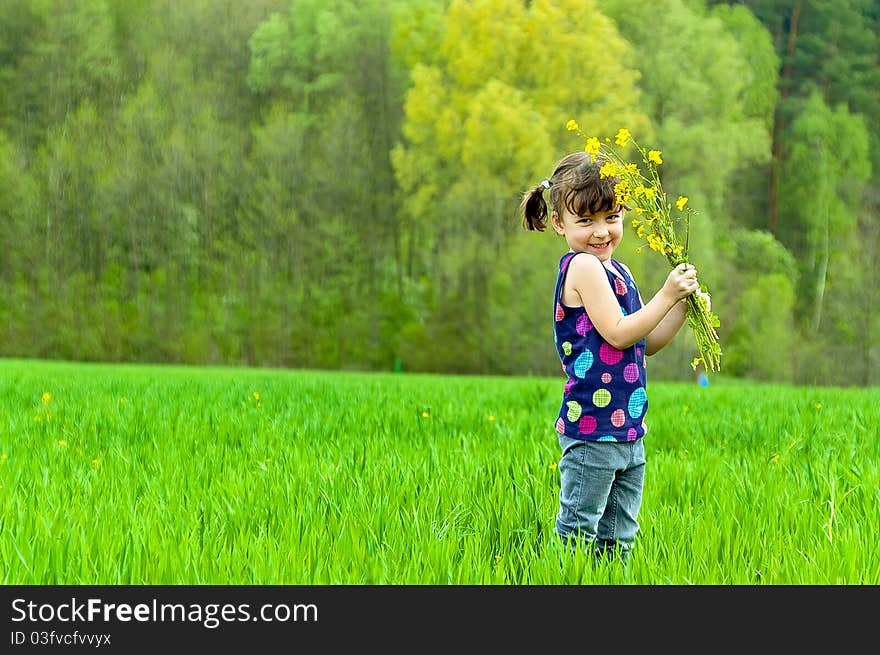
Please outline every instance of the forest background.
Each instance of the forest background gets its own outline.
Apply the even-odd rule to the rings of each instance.
[[[563,126],[570,117],[599,137],[626,126],[642,145],[663,150],[663,186],[699,211],[690,224],[690,255],[721,319],[722,374],[759,380],[824,385],[880,384],[880,315],[877,311],[880,250],[880,5],[872,0],[750,0],[745,2],[584,0],[186,0],[2,0],[0,18],[0,357],[520,375],[560,375],[552,340],[552,290],[563,243],[554,233],[525,233],[517,211],[522,192],[548,175],[561,155],[584,146]],[[616,257],[631,266],[645,296],[660,287],[669,266],[656,252],[634,253],[640,242],[630,226]],[[651,379],[690,379],[694,340],[684,333],[651,361]]]

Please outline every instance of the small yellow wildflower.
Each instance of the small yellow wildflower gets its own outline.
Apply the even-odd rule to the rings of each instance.
[[[51,394],[48,392],[44,392],[41,397],[44,403],[48,403],[49,402],[51,398]]]
[[[4,454],[0,455],[0,460],[7,460],[8,458],[8,454],[6,453],[2,453]]]
[[[591,137],[586,140],[585,151],[592,155],[598,154],[600,147],[600,143],[597,137]]]
[[[644,190],[644,197],[649,200],[653,199],[655,196],[655,189],[652,187],[646,187]]]
[[[815,408],[818,410],[822,408],[822,406],[821,402],[816,402],[815,404]]]
[[[423,418],[427,418],[429,417],[429,413],[427,411],[423,411],[421,414],[421,415]]]
[[[612,177],[617,175],[617,165],[613,162],[608,162],[600,168],[600,178]]]
[[[648,161],[654,163],[658,165],[662,164],[663,162],[661,157],[662,151],[658,150],[650,150],[648,154]]]
[[[641,254],[643,247],[640,246],[635,249],[636,254]]]
[[[35,416],[34,419],[35,422],[39,422],[41,421],[41,417],[39,416]]]
[[[688,201],[688,197],[680,196],[676,202],[676,206],[679,211],[682,211],[684,207],[687,203]]]
[[[93,467],[93,468],[97,469],[98,468],[100,463],[98,459],[96,458],[94,459],[93,459],[91,463]]]
[[[64,447],[65,447],[69,444],[68,443],[67,441],[62,439],[63,440],[58,440],[58,445]]]
[[[615,143],[621,147],[625,146],[631,137],[631,134],[629,130],[625,128],[620,128],[617,133],[615,137]]]
[[[491,422],[495,420],[495,416],[493,415],[489,415],[488,418],[489,421]]]
[[[771,456],[770,461],[770,462],[774,463],[778,462],[780,458],[780,454],[777,452]]]
[[[258,401],[260,400],[260,396],[259,392],[254,391],[252,395],[254,399]]]
[[[548,468],[552,470],[556,470],[557,468],[557,463],[555,462],[551,462],[548,467]]]
[[[574,131],[579,130],[579,125],[576,120],[572,119],[570,119],[566,124],[566,129],[569,131]]]

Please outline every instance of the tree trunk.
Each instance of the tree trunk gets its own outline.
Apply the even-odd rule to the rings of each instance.
[[[785,127],[784,110],[784,103],[790,93],[792,61],[796,47],[798,26],[802,5],[802,0],[794,0],[792,10],[780,89],[781,96],[777,108],[773,131],[772,159],[771,164],[769,190],[769,228],[771,233],[776,234],[778,216],[778,186],[782,155],[782,133]]]

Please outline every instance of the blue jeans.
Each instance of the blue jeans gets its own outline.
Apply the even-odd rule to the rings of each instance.
[[[593,548],[598,556],[612,549],[624,556],[632,549],[639,526],[637,519],[642,499],[645,461],[643,439],[625,443],[587,441],[559,435],[559,441],[562,452],[558,467],[560,478],[559,511],[556,520],[555,532],[568,547]]]

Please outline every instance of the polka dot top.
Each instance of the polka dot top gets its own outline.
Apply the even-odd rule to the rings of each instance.
[[[645,360],[645,339],[624,350],[618,350],[605,341],[594,327],[584,307],[570,307],[562,304],[562,290],[569,264],[578,253],[568,252],[561,259],[555,294],[555,343],[562,366],[568,378],[565,384],[563,398],[556,424],[556,431],[572,438],[594,441],[628,442],[640,438],[648,431],[643,421],[647,408]],[[625,316],[642,307],[635,282],[622,265],[612,259],[611,263],[623,279],[606,269],[609,284]]]

